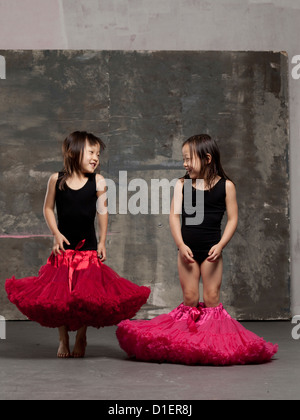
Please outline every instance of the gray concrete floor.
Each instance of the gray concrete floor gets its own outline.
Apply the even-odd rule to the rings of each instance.
[[[176,400],[253,400],[264,399],[275,400],[300,399],[300,340],[294,340],[291,335],[293,325],[289,321],[275,322],[242,322],[244,326],[269,341],[279,343],[279,351],[272,362],[261,365],[219,367],[148,363],[129,360],[124,352],[119,347],[115,334],[116,327],[108,327],[98,330],[92,328],[88,329],[88,347],[85,359],[74,359],[60,360],[56,358],[57,344],[57,330],[47,329],[28,321],[11,321],[6,323],[6,340],[0,340],[0,400],[77,400]],[[74,341],[74,333],[71,333],[71,345]]]

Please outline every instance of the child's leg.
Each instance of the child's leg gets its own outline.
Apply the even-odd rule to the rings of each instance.
[[[199,300],[199,290],[200,272],[200,268],[198,262],[191,263],[187,263],[182,259],[178,252],[178,269],[179,277],[183,293],[184,303],[186,306],[197,307]]]
[[[69,340],[69,336],[67,328],[64,326],[59,328],[59,340],[60,342],[57,354],[57,357],[62,358],[66,358],[70,357]]]
[[[203,294],[204,302],[207,307],[215,307],[219,305],[220,301],[220,290],[222,281],[223,265],[223,261],[221,256],[217,262],[210,262],[206,260],[201,264],[201,272],[203,284]]]
[[[88,327],[84,326],[77,331],[76,339],[72,355],[75,358],[80,358],[84,357],[87,343],[87,338],[86,336],[87,328]]]

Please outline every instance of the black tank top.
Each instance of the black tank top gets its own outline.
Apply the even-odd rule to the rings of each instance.
[[[80,250],[97,250],[97,240],[95,230],[96,202],[97,202],[96,183],[95,174],[86,174],[87,180],[86,184],[78,190],[72,190],[66,183],[63,190],[59,190],[59,183],[63,175],[60,171],[56,186],[56,205],[58,221],[58,229],[69,241],[71,245],[64,244],[65,249],[75,249],[79,242],[85,239],[85,243]]]
[[[222,178],[209,190],[204,190],[204,218],[202,223],[197,225],[189,225],[185,222],[187,218],[195,217],[195,214],[186,214],[184,207],[184,185],[183,188],[182,223],[182,235],[184,242],[193,249],[202,249],[205,245],[209,246],[218,242],[221,237],[221,224],[224,213],[226,209],[226,205],[225,201],[226,195],[226,179]],[[192,204],[195,208],[197,194],[203,194],[203,191],[201,192],[192,186]]]

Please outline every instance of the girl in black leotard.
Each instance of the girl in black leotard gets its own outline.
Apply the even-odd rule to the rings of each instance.
[[[184,303],[189,306],[197,306],[199,299],[199,281],[201,275],[203,282],[203,294],[204,302],[207,307],[216,307],[219,303],[220,288],[222,279],[222,251],[232,237],[237,227],[238,215],[235,187],[223,170],[220,160],[220,153],[216,142],[207,135],[196,135],[185,141],[182,146],[183,164],[186,171],[185,177],[179,180],[176,189],[183,192],[178,196],[181,203],[172,203],[170,215],[170,225],[172,234],[178,249],[178,265],[179,275],[184,297]],[[186,188],[185,179],[192,179],[192,191],[193,207],[198,202],[197,195],[201,193],[196,188],[196,179],[204,179],[204,219],[200,225],[187,225],[187,218],[194,215],[187,215],[184,206],[184,196]],[[221,220],[226,209],[227,211],[227,225],[221,238]],[[182,225],[180,229],[180,216],[174,212],[174,206],[182,206]]]
[[[9,299],[30,319],[38,322],[43,326],[59,328],[60,343],[57,357],[83,357],[85,353],[87,326],[100,327],[118,324],[121,320],[133,317],[148,298],[150,291],[149,287],[139,286],[121,277],[109,267],[103,263],[106,258],[105,244],[108,220],[106,202],[100,201],[97,214],[100,236],[98,244],[95,231],[96,201],[105,192],[103,176],[95,173],[99,161],[100,149],[105,146],[99,138],[90,133],[77,131],[71,134],[65,139],[63,147],[64,163],[64,171],[52,175],[49,180],[44,207],[44,215],[49,228],[54,237],[52,252],[46,265],[41,268],[37,277],[30,277],[17,280],[14,276],[6,281],[6,289]],[[72,354],[70,353],[68,331],[77,331],[75,346]],[[56,204],[57,222],[54,212]]]
[[[184,197],[188,192],[189,187],[182,178],[177,183],[170,213],[170,226],[178,251],[178,269],[183,292],[184,302],[168,314],[162,314],[148,321],[138,320],[124,320],[118,325],[117,334],[120,345],[128,354],[139,360],[190,364],[223,365],[267,362],[277,352],[278,346],[268,343],[244,327],[230,316],[219,301],[220,288],[222,279],[222,250],[234,234],[237,225],[238,213],[234,184],[228,179],[221,166],[219,150],[215,142],[207,135],[198,135],[192,137],[185,142],[182,149],[184,166],[187,172],[186,178],[192,181],[190,186],[195,216],[202,211],[198,209],[198,204],[202,206],[201,200],[197,200],[197,195],[204,195],[204,217],[202,222],[197,225],[188,223],[190,208],[185,209]],[[223,235],[221,236],[221,220],[226,208],[227,214],[227,222]],[[199,283],[202,275],[204,302],[199,302]],[[204,192],[198,192],[197,179],[204,179]],[[182,208],[182,227],[179,223]]]

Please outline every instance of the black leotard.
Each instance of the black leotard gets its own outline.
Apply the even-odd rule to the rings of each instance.
[[[56,184],[56,205],[58,220],[58,230],[67,238],[71,245],[64,244],[64,249],[75,249],[79,242],[85,239],[85,243],[79,250],[97,250],[97,240],[95,230],[96,205],[97,199],[95,174],[86,174],[87,180],[86,184],[81,188],[77,190],[71,189],[66,183],[63,191],[59,189],[59,183],[63,174],[64,173],[60,173]]]
[[[226,188],[225,190],[226,180],[221,178],[210,191],[206,190],[204,192],[204,217],[203,222],[198,225],[186,225],[186,218],[191,217],[195,217],[195,214],[190,215],[185,212],[184,205],[184,185],[183,188],[182,221],[182,226],[181,230],[184,243],[191,248],[195,260],[200,264],[208,257],[208,253],[211,247],[219,242],[221,238],[221,223],[226,207],[225,201],[226,195]],[[203,194],[203,193],[192,187],[192,205],[196,207],[196,193]]]

